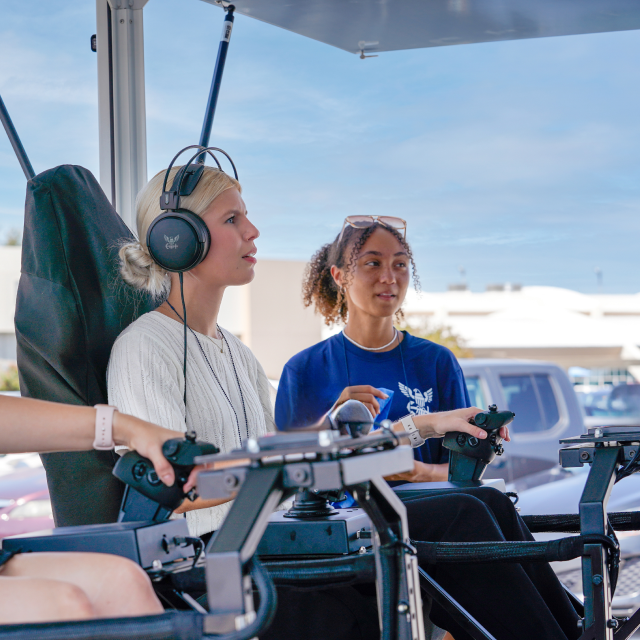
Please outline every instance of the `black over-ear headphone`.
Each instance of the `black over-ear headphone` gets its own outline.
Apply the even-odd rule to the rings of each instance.
[[[213,151],[221,152],[229,161],[233,169],[235,180],[239,179],[236,168],[228,153],[216,147],[203,147],[199,145],[191,145],[181,150],[172,160],[165,174],[160,201],[160,208],[166,212],[157,217],[148,228],[146,239],[147,248],[152,258],[159,266],[168,271],[181,273],[193,269],[206,257],[210,244],[210,232],[202,218],[191,211],[180,207],[180,198],[191,195],[196,187],[204,171],[204,159],[206,152],[213,158],[221,172],[223,170]],[[167,182],[172,168],[179,155],[190,149],[198,149],[197,153],[177,172],[170,190],[167,190]]]

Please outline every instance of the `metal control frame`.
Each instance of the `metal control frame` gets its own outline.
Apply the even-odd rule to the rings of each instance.
[[[413,468],[413,453],[409,446],[399,446],[398,437],[385,430],[360,438],[342,437],[326,431],[249,441],[245,449],[224,455],[203,456],[195,461],[201,464],[246,460],[250,463],[240,466],[201,472],[198,479],[198,493],[205,499],[229,497],[237,491],[237,496],[223,526],[210,542],[205,551],[205,561],[210,612],[206,624],[208,633],[230,632],[247,623],[254,615],[248,564],[255,552],[274,509],[301,488],[320,491],[347,489],[352,492],[372,522],[378,604],[381,629],[383,613],[392,621],[381,637],[391,640],[423,640],[425,636],[417,559],[409,543],[406,508],[382,477],[403,472]],[[385,573],[390,589],[382,590],[383,568]]]
[[[579,504],[580,527],[582,535],[608,535],[607,505],[620,466],[638,459],[637,453],[640,446],[640,428],[602,427],[589,429],[588,433],[581,436],[560,440],[561,444],[571,445],[560,450],[560,463],[564,468],[592,465]],[[611,615],[612,591],[609,576],[607,553],[602,544],[587,544],[582,561],[582,571],[585,614],[582,623],[583,633],[578,640],[627,640],[640,626],[640,608],[622,623]]]

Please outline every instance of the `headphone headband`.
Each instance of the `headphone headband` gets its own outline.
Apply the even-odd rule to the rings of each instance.
[[[221,165],[213,151],[221,153],[227,158],[232,167],[235,179],[239,180],[237,170],[230,156],[223,150],[217,147],[204,147],[200,145],[191,145],[182,149],[172,160],[165,174],[160,201],[160,209],[165,210],[175,210],[180,208],[180,197],[190,195],[197,185],[204,171],[204,156],[207,152],[215,161],[219,170],[223,171]],[[192,156],[186,165],[176,174],[170,191],[166,190],[168,178],[175,162],[179,156],[187,150],[197,148],[198,152]],[[185,176],[188,177],[185,184]],[[194,162],[198,157],[198,161]]]

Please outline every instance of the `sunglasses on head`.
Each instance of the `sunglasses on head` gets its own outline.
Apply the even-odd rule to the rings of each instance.
[[[346,226],[349,225],[355,228],[360,229],[368,228],[377,224],[390,228],[402,233],[403,239],[406,239],[406,221],[398,217],[371,215],[355,215],[346,217],[338,240],[339,243],[343,236]]]

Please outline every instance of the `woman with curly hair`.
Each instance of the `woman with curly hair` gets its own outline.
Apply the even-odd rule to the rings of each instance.
[[[413,273],[414,286],[419,285],[411,248],[406,241],[406,221],[395,217],[351,216],[346,218],[341,232],[332,243],[324,245],[313,257],[308,265],[303,287],[305,306],[314,305],[327,324],[345,323],[344,331],[292,357],[285,367],[280,381],[276,405],[276,423],[281,430],[316,422],[331,409],[351,398],[365,402],[374,417],[379,414],[381,401],[388,401],[383,414],[394,422],[408,416],[419,426],[426,414],[468,407],[470,403],[462,371],[454,355],[447,348],[396,329],[393,318],[402,319],[402,305]],[[393,479],[416,482],[441,481],[447,478],[448,451],[442,447],[441,440],[432,438],[414,449],[415,464],[413,472]]]
[[[423,481],[445,480],[447,476],[446,451],[440,446],[444,421],[450,418],[471,418],[479,409],[470,407],[464,377],[454,355],[444,347],[396,330],[393,317],[399,318],[413,269],[413,279],[418,284],[411,250],[406,240],[406,221],[393,217],[351,216],[346,219],[339,237],[316,252],[308,267],[303,287],[305,305],[314,305],[328,323],[345,322],[342,332],[293,356],[284,368],[276,401],[276,425],[285,430],[318,422],[328,411],[351,398],[365,403],[374,417],[380,415],[382,403],[392,394],[388,416],[394,422],[393,429],[409,431],[415,459],[413,471],[386,480]],[[548,563],[475,565],[462,563],[422,567],[499,640],[576,639],[578,615]],[[447,542],[513,541],[534,540],[507,496],[491,488],[478,487],[454,493],[404,499],[411,538],[417,540]],[[471,640],[471,635],[434,601],[428,616],[435,625],[450,632],[456,640]],[[500,616],[492,613],[492,602],[500,603]],[[504,426],[500,434],[508,441],[508,431]]]

